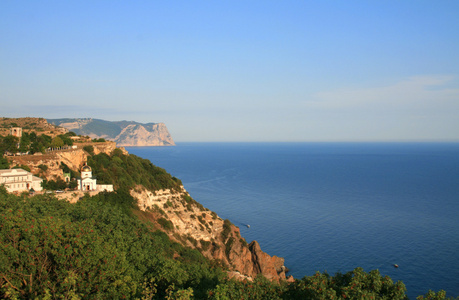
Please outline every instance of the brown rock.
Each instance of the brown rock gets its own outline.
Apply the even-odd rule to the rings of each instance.
[[[276,256],[271,256],[261,250],[261,247],[257,241],[254,241],[249,244],[249,248],[252,255],[252,261],[254,265],[255,270],[257,274],[263,274],[267,279],[277,281],[286,279],[285,274],[284,259]]]

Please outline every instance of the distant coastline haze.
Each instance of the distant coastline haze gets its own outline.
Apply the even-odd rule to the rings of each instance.
[[[134,121],[142,123],[165,123],[175,142],[200,141],[224,142],[231,141],[269,142],[314,141],[392,141],[459,142],[459,1],[326,1],[314,2],[242,1],[220,2],[196,1],[137,1],[133,2],[91,1],[58,1],[22,2],[0,1],[0,117],[91,118],[113,121]]]

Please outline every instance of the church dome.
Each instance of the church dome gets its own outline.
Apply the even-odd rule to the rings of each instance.
[[[82,169],[82,172],[91,172],[91,169],[88,165],[84,165]]]

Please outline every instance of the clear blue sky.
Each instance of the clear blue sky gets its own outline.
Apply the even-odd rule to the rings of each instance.
[[[91,117],[114,121],[165,122],[175,141],[459,141],[459,1],[410,1],[392,0],[377,1],[74,1],[19,1],[1,0],[0,8],[0,116],[60,118],[67,117]]]

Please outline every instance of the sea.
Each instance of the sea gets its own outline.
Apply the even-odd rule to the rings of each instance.
[[[285,265],[293,276],[298,279],[316,272],[345,273],[361,266],[366,271],[378,269],[382,275],[388,275],[395,281],[401,280],[406,285],[408,298],[413,299],[432,290],[446,290],[448,296],[459,297],[459,143],[191,143],[178,143],[173,147],[125,147],[130,153],[148,159],[182,181],[185,188],[194,199],[240,228],[242,236],[248,241],[257,240],[264,252],[285,258]]]

